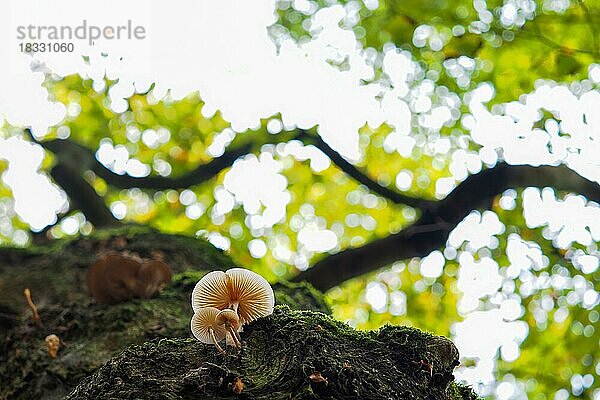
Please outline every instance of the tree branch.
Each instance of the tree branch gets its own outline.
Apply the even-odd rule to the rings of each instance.
[[[553,49],[557,49],[564,53],[570,54],[573,53],[596,54],[596,49],[592,50],[576,48],[566,46],[559,43],[547,36],[542,33],[540,28],[535,21],[530,24],[532,28],[533,32],[531,32],[533,38],[535,38],[548,47]],[[527,30],[523,31],[527,33]]]
[[[250,152],[256,144],[245,144],[226,152],[221,156],[205,164],[199,166],[186,174],[176,177],[149,176],[145,177],[135,177],[115,173],[98,161],[92,151],[86,147],[71,141],[56,139],[42,142],[38,142],[28,130],[29,136],[40,145],[54,153],[66,163],[68,162],[74,169],[78,169],[82,172],[88,169],[103,179],[110,185],[121,189],[137,188],[157,190],[186,188],[211,179],[224,169],[229,167],[240,157]],[[418,208],[426,208],[435,203],[433,201],[406,196],[379,184],[362,172],[333,149],[318,135],[311,134],[304,130],[299,129],[294,137],[282,136],[277,141],[288,141],[294,139],[302,141],[305,145],[312,144],[329,157],[334,164],[351,177],[368,188],[375,193],[397,204],[404,204]]]
[[[115,173],[96,160],[91,166],[91,170],[108,183],[109,185],[120,188],[137,188],[158,190],[187,188],[194,185],[204,182],[214,177],[224,169],[229,167],[240,157],[250,152],[252,146],[249,144],[226,152],[221,156],[201,165],[184,175],[177,177],[164,177],[158,176],[134,177],[127,175],[120,175]]]
[[[427,208],[436,202],[404,195],[379,184],[341,156],[340,154],[333,149],[318,135],[311,135],[301,129],[299,137],[306,144],[312,144],[328,156],[332,162],[344,172],[357,181],[365,186],[373,192],[397,204],[404,204],[416,208]]]
[[[205,164],[199,166],[193,170],[181,176],[171,177],[154,176],[140,177],[133,177],[127,174],[121,175],[112,171],[97,160],[94,153],[88,148],[68,139],[56,139],[45,141],[37,141],[30,131],[26,130],[31,139],[46,149],[51,151],[60,159],[82,173],[86,170],[90,170],[103,179],[110,185],[122,189],[138,188],[158,190],[186,188],[211,179],[224,169],[231,166],[235,160],[251,151],[252,145],[247,144],[231,150]]]
[[[395,234],[375,240],[360,247],[348,249],[321,259],[311,268],[298,274],[293,281],[308,281],[318,289],[325,291],[347,280],[375,270],[402,259],[425,256],[434,250],[444,246],[451,231],[471,210],[490,208],[494,197],[510,188],[537,187],[553,187],[558,190],[582,194],[590,200],[600,202],[600,185],[586,179],[565,166],[554,167],[550,166],[535,167],[529,166],[515,166],[502,163],[493,168],[485,170],[469,177],[452,191],[444,200],[436,202],[435,206],[426,211],[416,223]]]
[[[90,162],[86,153],[82,152],[85,147],[69,141],[55,141],[42,142],[38,141],[29,129],[25,129],[25,132],[33,142],[53,152],[57,155],[58,163],[51,169],[50,174],[56,183],[65,191],[71,202],[70,210],[79,209],[94,226],[99,227],[112,226],[120,223],[113,215],[107,207],[102,197],[96,193],[95,189],[84,179],[82,174],[86,164]],[[57,151],[59,148],[68,150],[66,151]]]
[[[67,194],[73,204],[74,208],[80,209],[89,221],[96,227],[103,227],[117,225],[119,222],[106,206],[102,197],[98,195],[92,186],[88,184],[78,170],[76,170],[69,166],[59,162],[51,169],[50,174],[55,181]]]
[[[594,54],[598,55],[600,52],[600,48],[598,44],[598,34],[594,20],[589,8],[587,7],[586,3],[582,0],[578,0],[578,4],[585,14],[587,23],[588,23],[592,39]]]

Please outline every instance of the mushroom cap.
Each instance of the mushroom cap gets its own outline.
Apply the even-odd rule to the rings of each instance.
[[[247,269],[239,268],[234,268],[226,271],[228,292],[231,304],[233,305],[237,304],[237,311],[242,325],[250,322],[258,318],[272,314],[275,302],[273,290],[267,280],[260,275]]]
[[[241,268],[232,268],[225,272],[219,271],[214,271],[207,274],[197,283],[192,293],[192,307],[195,312],[205,307],[213,307],[223,310],[227,308],[233,308],[239,316],[242,325],[264,316],[269,315],[273,312],[274,304],[274,293],[268,281],[258,274],[249,270]]]
[[[194,313],[190,324],[191,330],[195,338],[206,344],[214,344],[210,331],[213,330],[215,338],[218,342],[222,341],[227,336],[227,331],[224,326],[216,323],[216,317],[220,310],[213,307],[207,307],[201,309]]]
[[[216,323],[220,325],[224,325],[228,322],[236,331],[240,326],[240,321],[239,317],[235,311],[229,308],[222,310],[217,314],[216,319]]]
[[[214,307],[220,310],[229,307],[229,297],[227,287],[227,277],[224,271],[213,271],[203,276],[196,284],[192,292],[191,300],[193,312],[197,312],[201,309],[207,307]]]

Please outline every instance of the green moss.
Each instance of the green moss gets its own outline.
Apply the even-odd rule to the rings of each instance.
[[[450,390],[450,399],[455,400],[480,400],[480,397],[475,394],[471,388],[465,385],[458,383],[452,383]]]
[[[172,284],[163,291],[158,298],[132,301],[115,305],[95,305],[88,299],[79,303],[69,303],[65,305],[40,305],[39,310],[44,326],[36,330],[25,316],[7,334],[0,343],[0,381],[9,383],[0,386],[0,399],[60,398],[73,388],[80,379],[93,371],[121,350],[132,344],[139,344],[154,338],[164,338],[166,343],[173,338],[190,337],[189,324],[192,313],[189,297],[194,285],[206,272],[187,271],[175,275]],[[322,295],[306,285],[288,285],[275,288],[278,303],[285,304],[286,299],[294,299],[290,306],[318,310],[322,309]],[[53,361],[47,354],[44,342],[45,336],[52,333],[56,334],[68,345],[61,350],[57,359]],[[298,288],[294,296],[288,291]]]
[[[247,327],[242,334],[243,348],[241,352],[229,347],[226,355],[220,355],[214,347],[187,339],[161,339],[130,347],[108,362],[92,375],[82,381],[68,398],[72,400],[95,398],[127,399],[131,398],[160,399],[214,399],[237,398],[232,385],[238,377],[244,382],[243,399],[312,399],[316,398],[343,399],[474,399],[471,392],[452,383],[452,371],[458,360],[458,355],[451,341],[407,327],[389,326],[374,332],[356,331],[348,326],[321,313],[309,311],[294,311],[286,306],[278,306],[272,316],[260,319]],[[319,373],[325,380],[309,378],[315,372]]]
[[[273,286],[275,292],[276,304],[285,304],[289,306],[293,309],[305,309],[322,312],[326,314],[331,314],[331,310],[325,300],[324,295],[307,282],[295,283],[284,281],[280,281]]]

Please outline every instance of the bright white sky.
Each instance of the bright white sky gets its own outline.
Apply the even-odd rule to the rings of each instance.
[[[350,160],[359,160],[358,129],[368,122],[373,128],[385,121],[395,128],[384,143],[386,150],[407,157],[419,141],[410,130],[415,121],[434,134],[445,124],[459,120],[483,148],[477,153],[451,147],[447,138],[439,138],[428,144],[434,155],[452,152],[451,177],[435,183],[440,198],[468,175],[496,162],[499,149],[508,162],[538,165],[563,161],[589,179],[600,180],[600,115],[597,111],[600,104],[600,65],[589,66],[589,79],[568,87],[549,82],[538,87],[534,92],[492,114],[485,104],[495,95],[491,85],[483,85],[464,99],[471,113],[460,115],[461,98],[451,92],[443,96],[408,54],[387,46],[382,66],[389,77],[389,85],[362,83],[373,78],[374,51],[361,49],[352,31],[339,27],[340,19],[350,24],[358,19],[355,8],[332,6],[313,14],[311,27],[316,39],[300,45],[280,35],[276,44],[266,28],[275,22],[274,1],[220,0],[121,1],[107,0],[100,2],[12,0],[0,2],[0,59],[7,61],[0,64],[0,117],[17,126],[30,126],[39,137],[65,117],[65,107],[48,101],[41,72],[32,72],[30,57],[20,54],[15,36],[18,25],[80,25],[83,18],[95,25],[122,25],[129,20],[146,28],[147,40],[98,41],[92,46],[77,40],[75,53],[44,53],[35,58],[48,70],[59,75],[78,73],[100,82],[105,74],[120,81],[109,92],[115,112],[127,107],[123,99],[156,83],[154,94],[160,98],[168,89],[176,99],[198,89],[206,105],[204,112],[220,109],[234,131],[224,132],[211,150],[218,155],[235,134],[259,125],[259,119],[281,113],[283,125],[307,128],[317,125],[324,140]],[[458,249],[464,244],[469,251],[456,253],[461,265],[458,286],[465,294],[458,308],[465,320],[455,326],[455,340],[463,355],[481,358],[474,368],[463,368],[457,375],[471,383],[483,383],[481,391],[500,389],[499,398],[509,398],[514,393],[504,386],[484,389],[491,380],[497,350],[507,361],[518,357],[520,344],[527,335],[526,326],[520,321],[521,303],[507,294],[491,311],[476,311],[481,297],[505,290],[497,263],[489,257],[474,261],[471,252],[492,245],[504,227],[493,212],[471,213],[449,238],[449,248]],[[237,200],[253,218],[257,227],[270,227],[284,217],[289,198],[279,162],[265,154],[238,162],[227,175],[224,189],[218,187],[216,213],[227,214]],[[35,230],[55,221],[56,212],[65,208],[65,196],[46,177],[37,172],[44,154],[41,149],[17,138],[3,138],[0,131],[0,157],[9,160],[9,168],[2,178],[13,189],[16,213]],[[546,225],[559,234],[555,241],[561,246],[600,240],[599,214],[600,209],[575,196],[561,201],[550,191],[529,190],[525,197],[526,221],[532,226]],[[335,232],[320,225],[313,213],[298,235],[307,252],[334,250],[338,244]],[[535,267],[530,260],[543,264],[540,249],[512,236],[508,249],[515,276]],[[100,160],[117,171],[141,175],[150,173],[150,167],[130,159],[127,153],[108,144],[97,154]],[[389,295],[375,282],[368,286],[367,299],[376,310],[388,304],[401,315],[406,308],[402,294]],[[290,144],[283,151],[310,160],[314,170],[325,169],[329,163],[317,149]],[[423,260],[421,273],[428,278],[439,276],[448,253],[435,252]],[[547,123],[544,130],[532,128],[540,108],[556,112],[563,122]],[[458,78],[468,82],[473,60],[463,59],[451,67]],[[401,171],[395,179],[398,189],[408,189],[413,179],[411,171]],[[251,255],[261,258],[267,250],[264,242],[258,239],[251,242]],[[597,258],[581,255],[582,268],[592,271],[598,267]],[[583,286],[580,294],[587,307],[599,300]],[[192,198],[188,212],[191,218],[205,212]],[[509,193],[500,200],[505,208],[514,208],[514,200]],[[295,9],[311,10],[311,2],[295,0]],[[227,248],[229,239],[216,235],[213,242]],[[425,40],[430,33],[422,28],[414,40]],[[160,140],[160,134],[143,136],[145,143]],[[111,210],[122,217],[124,206],[115,203]],[[330,65],[347,60],[349,67],[342,70]],[[377,1],[367,1],[368,6],[377,7]],[[480,335],[483,329],[495,335]],[[503,19],[513,15],[507,9]],[[559,129],[571,134],[559,136]],[[269,127],[277,132],[282,126]],[[80,56],[89,56],[89,64]],[[582,211],[591,217],[581,218]]]

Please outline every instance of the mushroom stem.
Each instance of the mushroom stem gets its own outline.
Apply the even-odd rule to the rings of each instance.
[[[238,310],[239,302],[233,302],[235,303],[231,303],[230,306],[237,314]]]
[[[227,325],[227,328],[231,336],[234,343],[237,348],[241,348],[241,343],[237,335],[237,332],[235,331],[231,325]]]
[[[241,337],[239,331],[238,331],[234,329],[233,328],[234,333],[236,337],[236,338],[240,344],[241,346]]]
[[[211,327],[211,329],[209,329],[211,337],[215,346],[216,346],[220,353],[225,354],[225,352],[221,346],[219,345],[214,333],[214,331]]]

